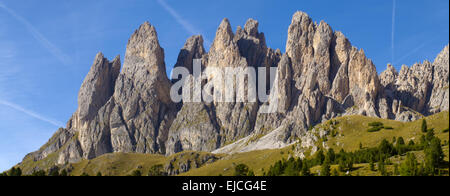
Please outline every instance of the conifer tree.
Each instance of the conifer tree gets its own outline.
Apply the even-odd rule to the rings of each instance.
[[[60,176],[68,176],[68,174],[66,170],[65,169],[61,171]]]
[[[370,170],[373,171],[375,171],[375,165],[373,160],[371,160],[369,166],[370,166]]]
[[[328,161],[324,161],[324,162],[321,167],[320,174],[322,176],[330,176],[331,174],[331,170],[330,165]]]
[[[444,156],[442,148],[440,139],[439,139],[435,137],[431,140],[429,145],[425,150],[425,166],[427,171],[430,175],[434,175],[442,162],[443,162]]]
[[[310,169],[308,165],[309,164],[305,164],[304,162],[301,173],[302,176],[311,176]]]
[[[428,128],[427,127],[427,122],[424,118],[422,121],[421,130],[423,133],[426,133]]]
[[[418,165],[416,157],[413,153],[408,153],[405,161],[401,164],[400,169],[400,175],[403,176],[417,176],[418,174]]]
[[[235,167],[234,176],[247,176],[249,172],[249,167],[247,165],[243,164],[240,164]]]

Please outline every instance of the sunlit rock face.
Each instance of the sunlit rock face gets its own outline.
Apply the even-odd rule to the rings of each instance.
[[[274,68],[276,75],[258,75],[256,81],[265,79],[268,102],[246,100],[238,102],[224,102],[219,100],[194,102],[183,100],[178,104],[171,99],[171,87],[180,80],[167,77],[163,48],[159,44],[156,28],[146,21],[132,35],[128,42],[122,69],[119,56],[110,62],[100,53],[96,55],[94,62],[79,91],[77,110],[64,128],[59,129],[51,139],[39,150],[28,155],[25,159],[41,160],[57,152],[57,164],[78,162],[83,159],[91,159],[107,153],[118,152],[145,153],[170,155],[182,151],[204,151],[226,153],[272,148],[281,148],[293,143],[299,138],[307,138],[305,145],[313,144],[308,128],[329,119],[345,115],[363,115],[403,121],[413,121],[428,115],[448,110],[449,106],[449,45],[445,47],[433,62],[426,61],[410,66],[403,66],[398,72],[391,64],[379,76],[372,61],[366,57],[364,50],[355,48],[342,32],[335,31],[325,22],[316,23],[306,13],[296,12],[293,17],[287,33],[286,53],[267,47],[264,33],[259,31],[259,22],[250,18],[243,27],[238,27],[233,31],[229,19],[221,21],[209,51],[205,50],[203,37],[199,35],[191,36],[180,51],[175,68],[186,68],[188,75],[181,92],[199,82],[201,87],[219,77],[225,68]],[[202,78],[197,78],[194,73],[194,59],[200,59]],[[271,113],[264,112],[268,105],[276,101],[278,107]],[[250,86],[235,84],[237,89],[247,92]],[[228,86],[214,86],[214,91],[223,91]]]

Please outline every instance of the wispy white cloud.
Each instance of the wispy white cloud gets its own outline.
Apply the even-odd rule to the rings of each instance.
[[[8,13],[25,26],[26,28],[33,37],[45,48],[54,56],[65,65],[69,65],[70,61],[70,60],[69,56],[65,54],[57,47],[52,43],[41,33],[29,22],[25,18],[21,16],[1,2],[0,3],[0,9],[2,9]]]
[[[58,127],[62,127],[64,126],[63,123],[44,116],[35,112],[34,112],[16,104],[3,100],[0,99],[0,105],[2,105],[11,108],[15,110],[23,113],[29,116],[39,120],[53,125]]]
[[[19,105],[5,100],[6,97],[11,97],[11,92],[13,94],[14,88],[10,89],[6,88],[10,85],[11,81],[18,81],[17,79],[23,82],[23,79],[18,78],[18,74],[20,69],[18,66],[10,66],[9,64],[11,59],[13,59],[16,55],[15,53],[17,49],[7,40],[3,40],[2,46],[0,49],[0,67],[3,70],[0,74],[0,107],[7,107],[31,117],[46,123],[59,127],[63,127],[64,123],[58,121],[47,117],[43,115],[25,108],[25,107]],[[68,56],[64,54],[61,50],[52,43],[43,35],[27,20],[8,7],[2,2],[0,2],[0,11],[4,11],[15,19],[22,24],[29,33],[46,49],[61,62],[65,65],[68,65],[70,61]]]
[[[395,29],[396,23],[395,25],[396,19],[395,21],[396,17],[396,0],[393,0],[393,5],[392,9],[393,7],[392,14],[392,24],[391,41],[391,45],[392,57],[392,61],[390,62],[394,63],[395,61]]]
[[[197,29],[190,23],[181,17],[181,15],[176,11],[164,0],[157,0],[157,1],[180,25],[182,25],[185,30],[189,33],[193,35],[198,35],[202,34],[201,31],[200,31]],[[205,37],[204,38],[205,42],[208,46],[212,43]]]

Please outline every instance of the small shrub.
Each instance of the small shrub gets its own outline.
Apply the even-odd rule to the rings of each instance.
[[[366,131],[369,132],[377,132],[381,130],[383,128],[381,127],[374,127],[370,128]]]
[[[56,166],[56,168],[54,168],[50,171],[49,176],[55,176],[53,177],[57,176],[56,177],[59,176],[60,176],[59,170]]]
[[[132,172],[131,176],[142,176],[142,172],[140,170],[136,170]]]
[[[384,129],[389,130],[393,130],[394,128],[389,126],[385,126]]]
[[[149,172],[148,175],[149,176],[164,176],[165,174],[163,165],[159,164],[151,167]]]
[[[14,168],[14,167],[8,172],[8,176],[22,176],[22,170],[19,168]]]
[[[240,164],[235,167],[234,176],[255,176],[253,171],[250,169],[249,168],[247,165],[243,164]]]
[[[373,122],[368,124],[370,125],[368,126],[377,127],[382,127],[383,125],[383,123],[379,122]]]
[[[367,125],[371,126],[372,127],[367,130],[369,132],[377,132],[384,128],[383,125],[384,127],[383,123],[379,122],[372,122]]]
[[[46,172],[42,170],[38,170],[40,171],[35,171],[30,175],[33,176],[39,177],[46,176]]]

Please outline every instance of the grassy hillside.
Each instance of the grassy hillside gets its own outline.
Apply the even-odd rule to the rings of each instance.
[[[262,169],[267,170],[270,166],[270,165],[279,160],[283,159],[287,159],[291,151],[291,147],[287,147],[289,148],[271,150],[251,151],[253,152],[242,153],[231,155],[229,155],[221,160],[204,166],[200,168],[191,170],[189,172],[181,174],[183,176],[215,176],[219,175],[228,176],[232,176],[234,172],[234,167],[238,164],[245,164],[254,170],[256,176],[264,174]]]
[[[84,160],[79,163],[73,164],[68,167],[74,167],[70,174],[77,176],[81,175],[84,173],[91,175],[95,175],[100,171],[103,175],[114,176],[120,176],[127,175],[131,174],[134,170],[140,169],[148,172],[153,165],[162,164],[166,163],[166,157],[159,155],[136,154],[118,153],[104,155],[92,160]]]
[[[353,176],[381,176],[381,173],[376,168],[373,172],[370,168],[370,164],[355,164],[354,166],[354,170],[353,170],[347,175]],[[407,156],[399,156],[397,157],[392,157],[391,156],[390,161],[395,164],[399,164],[405,160]],[[425,156],[423,151],[416,151],[418,152],[413,152],[417,158],[419,162],[423,162]],[[449,161],[449,147],[448,145],[444,147],[443,148],[443,149],[445,156],[444,160],[448,163]],[[312,168],[311,169],[311,173],[317,175],[318,175],[321,168],[321,166],[316,166]],[[386,165],[386,171],[392,174],[394,173],[394,165]],[[338,170],[338,165],[331,165],[331,170],[335,169]],[[449,173],[449,168],[447,167],[445,170],[447,177]],[[340,172],[340,175],[346,175],[345,173]]]
[[[255,175],[261,175],[272,165],[277,161],[283,159],[287,159],[294,155],[294,146],[290,146],[282,149],[264,150],[228,155],[214,155],[210,153],[200,152],[183,152],[167,157],[160,155],[117,153],[104,155],[92,160],[84,160],[78,163],[67,165],[60,168],[71,170],[70,175],[79,175],[86,173],[90,175],[94,175],[100,172],[104,175],[129,175],[136,170],[140,170],[145,176],[151,168],[156,165],[163,165],[166,169],[169,165],[173,170],[179,171],[180,175],[187,176],[214,176],[221,175],[228,176],[233,175],[235,166],[239,164],[244,164],[254,171]],[[383,119],[360,116],[347,116],[340,117],[316,126],[315,129],[327,130],[329,133],[327,137],[323,139],[329,147],[334,149],[337,152],[343,149],[348,152],[354,151],[360,149],[360,143],[366,148],[377,147],[384,138],[391,142],[394,137],[403,137],[406,143],[410,140],[417,142],[424,133],[421,132],[422,120],[406,123]],[[429,128],[434,128],[436,136],[444,142],[449,140],[449,133],[442,131],[449,128],[449,112],[444,112],[425,118]],[[43,168],[49,168],[55,163],[57,158],[56,154],[52,154],[40,161],[26,160],[20,164],[21,169],[25,171],[29,171],[36,167]],[[355,170],[351,171],[351,175],[379,175],[378,171],[371,171],[368,164],[355,164]],[[385,128],[375,132],[368,132],[369,126],[373,122],[381,122]],[[394,163],[401,163],[405,158],[404,156],[390,157],[390,160]],[[445,159],[448,163],[449,151],[448,144],[444,149]],[[414,152],[419,160],[423,159],[423,151]],[[183,173],[181,166],[186,167],[184,166],[189,165],[190,171]],[[316,173],[320,170],[320,166],[311,168],[311,173]],[[387,171],[393,171],[393,165],[386,165]],[[338,165],[332,165],[332,169]]]
[[[331,132],[333,128],[338,134],[334,137],[330,135],[326,139],[329,147],[334,149],[337,152],[343,149],[350,152],[360,149],[359,143],[362,143],[365,148],[375,147],[379,145],[383,139],[391,140],[395,137],[403,137],[406,142],[413,139],[416,143],[422,135],[421,128],[422,120],[407,123],[390,120],[361,116],[347,116],[332,120],[337,122],[335,126],[330,126],[330,121],[324,123],[316,126],[316,128],[322,128],[327,129]],[[254,171],[256,175],[262,175],[263,171],[267,171],[269,167],[279,160],[286,159],[291,156],[292,151],[292,147],[288,147],[283,149],[257,151],[230,155],[224,159],[197,169],[195,169],[180,175],[187,176],[196,176],[233,175],[235,165],[242,163],[250,167]],[[443,130],[449,128],[449,112],[444,112],[425,118],[429,128],[435,128],[435,135],[443,141],[449,141],[449,133],[444,133]],[[379,175],[379,172],[370,171],[369,164],[356,164],[355,169],[349,174],[354,175]],[[368,132],[370,122],[379,122],[383,123],[384,127],[390,127],[393,129],[383,129],[377,132]],[[444,147],[445,158],[448,162],[449,151],[448,146]],[[421,152],[416,152],[419,161],[423,160],[423,151]],[[311,168],[311,172],[317,174],[320,166]],[[388,171],[393,171],[394,167],[391,165],[386,166]],[[401,157],[397,157],[398,163],[405,159],[405,155]],[[335,164],[332,168],[337,167]]]
[[[223,155],[215,155],[205,152],[195,152],[185,151],[167,157],[162,155],[150,154],[122,153],[116,153],[106,154],[91,160],[83,160],[80,162],[63,166],[59,165],[58,169],[68,171],[70,175],[79,176],[83,174],[94,175],[100,172],[102,175],[113,176],[122,176],[131,175],[133,171],[140,170],[143,175],[147,175],[151,168],[156,165],[161,165],[165,168],[171,168],[171,171],[181,173],[182,167],[196,168],[212,162],[225,156]],[[54,167],[57,160],[57,153],[53,153],[43,160],[38,161],[34,161],[31,159],[26,159],[17,167],[20,167],[24,174],[31,174],[35,167],[47,172]]]
[[[210,163],[217,159],[221,158],[224,155],[215,155],[205,152],[195,152],[185,151],[168,157],[161,155],[142,154],[124,153],[114,153],[101,156],[91,160],[84,160],[75,164],[71,164],[66,168],[70,171],[70,175],[78,176],[84,173],[90,175],[95,175],[99,172],[104,175],[111,176],[120,176],[131,175],[133,171],[140,170],[143,175],[147,175],[151,168],[156,165],[162,165],[164,169],[170,167],[172,171],[179,171],[181,174],[181,166],[193,168],[200,167],[205,164]]]
[[[338,133],[336,137],[328,137],[328,146],[336,150],[344,149],[346,151],[353,151],[359,149],[360,142],[365,147],[372,147],[377,146],[384,138],[390,141],[395,137],[403,137],[406,143],[410,140],[418,141],[422,134],[421,129],[422,120],[405,123],[396,121],[362,116],[344,116],[333,120],[339,122],[335,127],[336,132]],[[436,136],[443,141],[449,141],[449,133],[443,133],[443,130],[449,128],[449,111],[439,113],[425,118],[429,128],[434,128]],[[379,122],[383,123],[385,127],[391,127],[394,129],[383,129],[377,132],[370,132],[366,131],[371,127],[368,124],[372,122]],[[327,122],[319,126],[329,127]]]
[[[57,151],[48,155],[46,158],[38,161],[35,161],[33,157],[29,156],[25,157],[23,161],[18,165],[22,170],[24,173],[28,173],[36,169],[37,168],[41,168],[45,170],[47,170],[54,166],[58,161],[58,155],[63,149],[67,148],[68,142],[62,147]],[[49,141],[51,141],[55,142],[55,139],[59,133],[58,133],[61,129],[56,133],[55,133]],[[71,141],[76,140],[74,139],[78,137],[78,133],[71,138]],[[48,148],[46,147],[52,143],[48,143],[39,149],[42,149]]]

